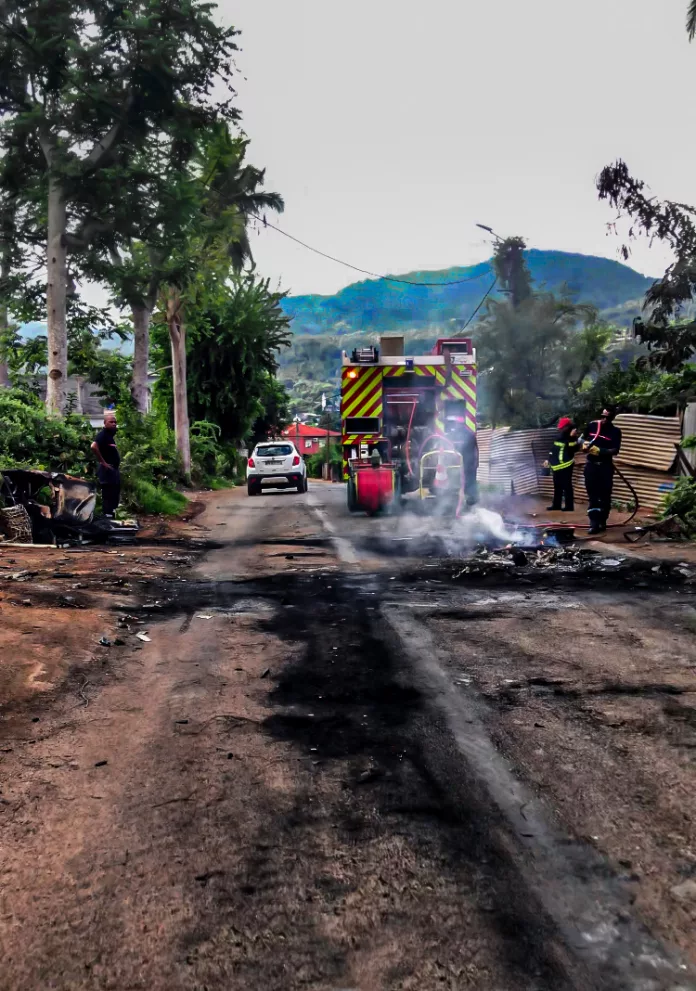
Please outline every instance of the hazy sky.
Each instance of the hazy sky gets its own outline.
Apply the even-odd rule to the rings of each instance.
[[[610,210],[598,202],[593,181],[603,166],[621,156],[658,196],[696,202],[692,113],[696,63],[696,44],[689,45],[684,28],[687,0],[318,0],[219,0],[222,16],[241,30],[238,87],[244,127],[252,141],[249,159],[267,169],[267,185],[283,194],[287,210],[277,223],[297,237],[368,270],[393,273],[473,263],[489,256],[489,246],[475,222],[486,223],[502,235],[523,235],[531,246],[617,257],[618,240],[605,236]],[[252,241],[259,270],[294,293],[334,291],[360,277],[299,247],[273,231],[263,231]],[[661,274],[669,258],[663,248],[636,245],[631,264],[647,274]]]

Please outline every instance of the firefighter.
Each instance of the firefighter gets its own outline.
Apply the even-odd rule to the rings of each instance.
[[[582,449],[587,452],[587,460],[585,468],[585,480],[589,505],[588,512],[590,524],[589,534],[598,534],[606,531],[608,517],[610,513],[614,472],[614,457],[619,454],[622,440],[621,430],[613,424],[616,412],[612,406],[603,409],[601,417],[588,425],[582,439]]]
[[[558,422],[558,432],[544,467],[549,468],[553,479],[554,492],[552,505],[547,507],[547,511],[573,511],[574,507],[573,475],[574,459],[578,445],[577,432],[572,421],[569,417],[561,417]]]
[[[398,425],[392,434],[392,460],[396,463],[402,491],[406,490],[406,484],[409,478],[408,462],[407,457],[408,436],[406,430],[402,425]]]
[[[453,446],[461,453],[464,477],[464,488],[467,504],[470,508],[477,503],[479,498],[477,480],[477,474],[479,462],[479,454],[476,433],[465,428],[465,416],[458,414],[454,414],[446,416],[446,433],[453,441]]]
[[[479,497],[477,478],[477,474],[479,463],[479,453],[476,433],[467,430],[462,447],[462,451],[465,480],[465,493],[468,507],[472,507],[478,503]]]

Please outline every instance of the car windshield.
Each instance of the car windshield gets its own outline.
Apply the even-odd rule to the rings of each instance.
[[[289,444],[277,444],[275,445],[269,445],[259,446],[257,449],[257,456],[264,457],[282,457],[290,455],[293,449]]]

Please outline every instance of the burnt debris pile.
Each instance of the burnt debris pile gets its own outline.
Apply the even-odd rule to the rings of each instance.
[[[485,578],[489,576],[510,577],[526,576],[530,579],[541,574],[611,579],[628,580],[638,587],[657,584],[688,584],[696,586],[696,568],[685,563],[655,562],[650,560],[606,555],[594,550],[573,545],[542,545],[529,548],[513,545],[494,549],[480,547],[451,567],[451,577],[456,581]]]
[[[136,521],[121,522],[94,514],[97,500],[95,485],[89,481],[64,474],[30,469],[11,469],[0,472],[0,540],[20,543],[53,544],[64,546],[69,544],[119,542],[133,539],[139,530]]]

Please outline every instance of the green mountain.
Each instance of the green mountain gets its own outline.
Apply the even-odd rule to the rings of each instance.
[[[395,332],[445,326],[450,321],[467,321],[490,285],[493,277],[490,262],[430,272],[413,272],[397,277],[413,283],[456,283],[442,286],[409,285],[381,280],[369,280],[353,283],[332,296],[310,295],[288,297],[282,306],[291,319],[294,334],[323,334],[342,335],[357,331],[380,332]],[[608,318],[626,326],[638,311],[642,296],[654,280],[645,277],[619,262],[594,256],[532,249],[525,254],[536,287],[559,293],[564,287],[579,301],[593,304]]]
[[[341,353],[359,345],[377,343],[380,334],[392,332],[405,335],[407,353],[428,353],[438,336],[453,333],[467,321],[491,285],[493,278],[490,261],[476,265],[431,272],[413,272],[398,277],[410,282],[459,283],[437,287],[370,280],[353,283],[332,296],[310,295],[288,297],[283,303],[284,311],[292,318],[293,346],[280,354],[280,377],[291,391],[293,412],[303,413],[315,411],[323,393],[330,397],[338,393],[340,378]],[[525,255],[536,288],[557,292],[568,291],[577,301],[595,305],[603,319],[618,326],[628,326],[640,310],[645,292],[653,281],[619,262],[599,257],[553,251],[530,250]]]

